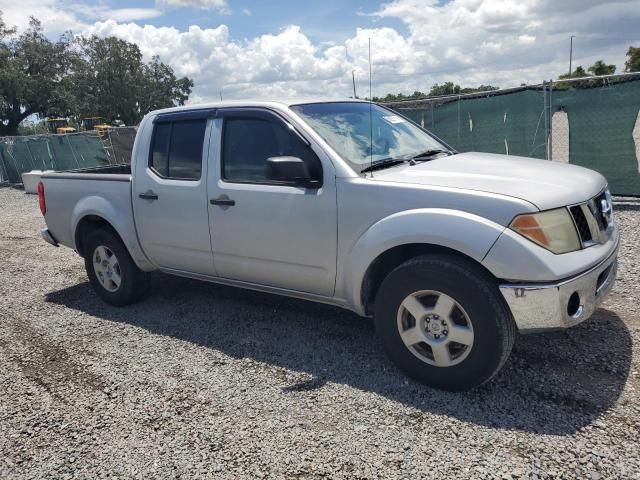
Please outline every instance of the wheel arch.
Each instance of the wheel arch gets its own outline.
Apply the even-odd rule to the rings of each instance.
[[[85,256],[85,241],[87,236],[93,231],[99,229],[108,230],[122,240],[122,237],[109,221],[98,215],[92,214],[87,214],[79,220],[76,226],[74,234],[74,242],[75,248],[78,254],[83,257]]]
[[[143,271],[151,271],[156,268],[147,258],[139,244],[131,210],[123,212],[115,209],[109,201],[99,196],[90,196],[77,203],[72,215],[73,247],[81,256],[85,256],[84,245],[84,240],[89,233],[96,228],[103,228],[112,232],[121,240],[136,265]]]
[[[361,315],[371,315],[370,304],[371,298],[375,298],[381,275],[385,275],[401,263],[413,257],[430,253],[448,253],[469,259],[486,271],[481,262],[504,230],[504,226],[474,214],[458,210],[434,208],[424,208],[399,212],[380,220],[367,229],[353,245],[345,256],[344,266],[339,272],[337,290],[345,299],[350,308]]]
[[[427,243],[409,243],[395,246],[379,254],[371,263],[366,270],[361,284],[360,295],[360,300],[363,307],[365,315],[371,315],[373,312],[373,306],[380,286],[389,273],[402,264],[414,258],[431,254],[448,254],[465,260],[479,268],[495,279],[494,275],[474,258],[459,251],[442,245]]]

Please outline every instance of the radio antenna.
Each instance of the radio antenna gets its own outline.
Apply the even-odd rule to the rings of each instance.
[[[357,96],[355,78],[355,70],[352,70],[352,74],[353,90],[353,98],[355,99],[359,98]]]
[[[372,73],[371,50],[371,39],[369,36],[368,41],[368,49],[369,71],[369,99],[370,133],[370,167],[373,163],[373,136],[372,113]]]

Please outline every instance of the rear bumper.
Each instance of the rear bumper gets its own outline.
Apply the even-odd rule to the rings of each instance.
[[[557,283],[543,284],[530,283],[526,284],[513,283],[500,285],[500,290],[509,306],[517,326],[521,333],[531,333],[539,331],[569,328],[589,318],[613,287],[617,272],[617,261],[618,245],[608,258],[594,267],[574,277]]]
[[[41,231],[42,238],[48,243],[54,246],[58,247],[59,245],[56,239],[55,238],[48,229],[49,228],[42,228]]]

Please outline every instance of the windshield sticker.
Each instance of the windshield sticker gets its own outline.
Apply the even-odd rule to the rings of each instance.
[[[406,120],[396,115],[390,115],[392,116],[387,116],[381,117],[388,122],[393,124],[404,123],[406,122]]]

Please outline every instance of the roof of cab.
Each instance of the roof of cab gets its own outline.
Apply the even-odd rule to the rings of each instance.
[[[284,99],[258,99],[236,100],[226,100],[215,102],[172,107],[149,112],[154,114],[174,112],[189,110],[210,109],[234,107],[288,107],[301,104],[322,103],[351,102],[360,102],[369,103],[365,100],[349,98],[315,97],[293,97]]]

